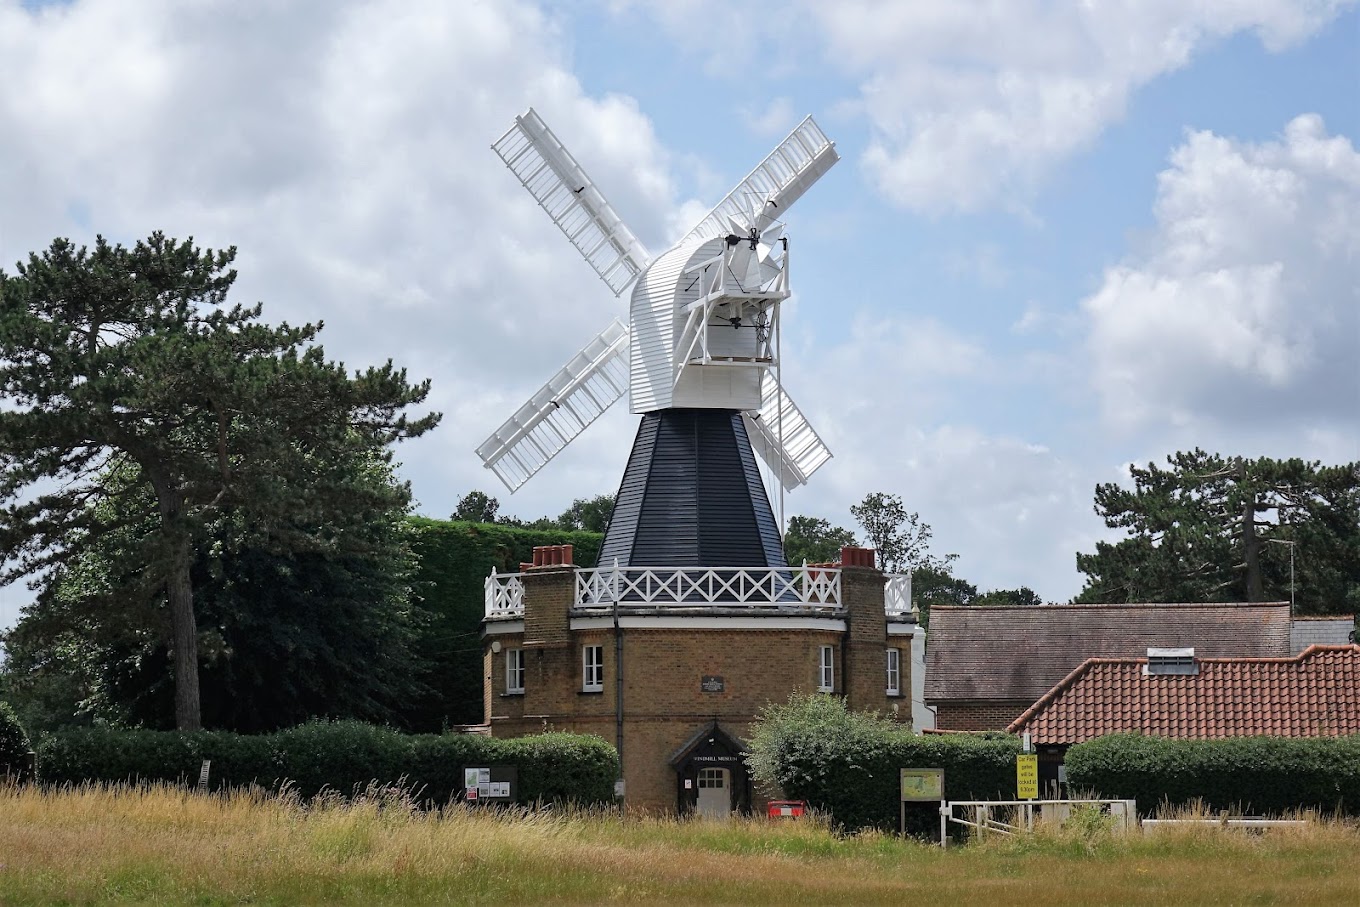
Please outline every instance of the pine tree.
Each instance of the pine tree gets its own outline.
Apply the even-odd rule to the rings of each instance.
[[[1077,566],[1089,579],[1078,600],[1092,602],[1189,602],[1289,600],[1291,554],[1299,613],[1353,612],[1360,603],[1360,464],[1329,466],[1301,460],[1227,458],[1197,450],[1170,455],[1165,470],[1150,462],[1146,468],[1132,467],[1133,490],[1109,482],[1095,488],[1095,509],[1110,527],[1128,531],[1129,537],[1114,543],[1099,542],[1095,554],[1077,554]]]
[[[187,731],[200,727],[198,635],[191,570],[208,521],[241,508],[251,515],[250,531],[281,548],[317,545],[316,535],[295,530],[299,522],[321,527],[338,507],[377,514],[391,499],[390,492],[356,482],[343,454],[359,447],[385,459],[390,443],[420,434],[437,424],[437,413],[409,420],[403,410],[426,399],[429,382],[413,385],[391,363],[350,376],[342,364],[329,362],[314,341],[323,325],[261,324],[262,307],[227,306],[235,250],[202,250],[156,233],[130,250],[98,238],[92,251],[58,238],[43,255],[32,254],[13,276],[0,271],[0,390],[8,404],[0,413],[0,541],[5,566],[0,582],[46,574],[144,515],[131,502],[148,488],[155,502],[156,531],[145,540],[143,583],[163,589],[169,612],[176,726]],[[118,487],[103,479],[126,467],[133,477]]]

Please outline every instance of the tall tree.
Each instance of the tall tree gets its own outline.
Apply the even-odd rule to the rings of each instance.
[[[929,553],[929,544],[933,534],[930,525],[921,520],[918,513],[906,511],[900,496],[879,492],[874,492],[867,495],[859,504],[851,506],[851,513],[863,529],[870,544],[877,549],[881,569],[887,572],[909,572],[925,568],[948,573],[950,564],[957,559],[956,553],[939,557]]]
[[[1095,554],[1077,554],[1077,567],[1088,579],[1078,601],[1105,602],[1159,601],[1164,602],[1285,600],[1291,598],[1291,554],[1299,613],[1354,612],[1360,605],[1360,462],[1335,467],[1301,460],[1226,458],[1197,449],[1168,456],[1168,469],[1152,463],[1131,469],[1132,490],[1110,482],[1096,487],[1095,508],[1109,527],[1127,531],[1128,537],[1116,542],[1099,542]]]
[[[1044,601],[1040,595],[1032,589],[1025,585],[1015,589],[998,589],[990,590],[978,596],[973,600],[972,604],[987,606],[1015,606],[1030,607],[1042,605]]]
[[[966,606],[975,604],[979,594],[975,585],[952,575],[947,564],[944,568],[932,567],[922,567],[912,572],[912,596],[918,612],[918,618],[922,626],[928,626],[932,607],[936,605],[951,605]]]
[[[314,544],[281,546],[251,529],[255,522],[246,509],[235,509],[207,522],[191,570],[200,643],[200,686],[204,726],[244,732],[268,731],[319,716],[393,722],[406,701],[423,692],[414,642],[424,615],[413,602],[412,585],[416,567],[404,505],[382,512],[337,512],[321,527],[297,520],[287,530],[312,536]],[[162,728],[173,723],[169,622],[164,590],[140,582],[144,551],[158,528],[154,500],[145,492],[135,498],[145,519],[108,533],[56,571],[3,640],[10,657],[3,669],[15,706],[39,729],[96,719],[116,724]],[[356,482],[394,485],[394,504],[405,498],[388,465],[357,455],[351,460]],[[127,476],[111,475],[103,483],[116,487]]]
[[[570,531],[585,531],[599,533],[606,532],[614,510],[615,500],[613,495],[602,494],[591,498],[574,500],[571,506],[559,516],[556,522],[560,528]]]
[[[855,534],[847,529],[832,525],[827,519],[796,515],[790,517],[784,539],[784,545],[787,562],[792,565],[807,563],[829,563],[837,561],[842,547],[856,545]]]
[[[0,548],[6,563],[0,582],[41,573],[68,562],[111,531],[134,524],[143,514],[123,505],[148,488],[156,502],[156,528],[144,547],[146,583],[164,589],[169,614],[176,727],[200,728],[199,644],[191,569],[208,520],[238,508],[250,512],[255,532],[281,546],[314,544],[308,534],[289,531],[289,522],[301,518],[319,527],[339,508],[368,512],[391,502],[391,491],[356,484],[341,455],[359,445],[386,460],[390,443],[422,433],[438,423],[437,413],[408,420],[405,409],[426,399],[429,382],[413,385],[391,363],[350,376],[342,364],[327,361],[314,341],[322,325],[260,324],[261,306],[226,308],[235,250],[213,252],[156,233],[130,250],[98,238],[93,252],[62,239],[18,266],[15,276],[0,271],[0,389],[13,407],[0,412]],[[100,479],[124,461],[136,474],[124,488],[110,487]]]
[[[450,519],[456,521],[478,522],[491,523],[497,521],[499,502],[496,498],[490,496],[478,490],[472,490],[458,500]]]

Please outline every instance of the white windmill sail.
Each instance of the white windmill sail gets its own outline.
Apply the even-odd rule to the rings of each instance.
[[[761,232],[786,212],[788,207],[840,159],[833,144],[809,115],[743,180],[688,233],[683,242],[729,235],[732,231],[732,220]],[[757,208],[761,213],[752,217]]]
[[[513,493],[628,391],[628,330],[617,318],[607,328],[574,357],[478,448],[477,453],[486,467],[492,469]]]
[[[806,483],[811,475],[833,456],[805,417],[773,375],[766,372],[762,389],[762,406],[758,412],[744,412],[742,416],[753,448],[778,478],[786,492]]]
[[[515,123],[492,147],[614,293],[618,296],[647,265],[651,258],[643,245],[618,216],[581,167],[531,107],[525,114],[517,117]]]

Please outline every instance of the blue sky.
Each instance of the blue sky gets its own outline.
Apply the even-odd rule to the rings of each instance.
[[[848,506],[872,490],[893,491],[935,528],[935,550],[960,554],[955,572],[984,588],[1030,585],[1048,600],[1066,600],[1081,588],[1073,557],[1107,533],[1090,509],[1095,482],[1120,480],[1127,465],[1197,446],[1232,454],[1360,460],[1360,297],[1360,155],[1360,14],[1355,3],[1265,1],[1139,4],[790,2],[771,8],[696,0],[561,3],[321,2],[284,7],[147,0],[47,5],[0,0],[0,268],[59,236],[133,241],[155,229],[239,248],[238,300],[262,300],[271,320],[326,319],[326,349],[356,367],[392,358],[433,383],[442,426],[399,452],[423,512],[442,517],[473,487],[500,496],[503,511],[533,518],[616,487],[637,420],[620,404],[513,498],[479,464],[471,450],[610,318],[625,313],[486,147],[526,106],[535,105],[653,252],[684,231],[808,112],[837,143],[843,160],[791,210],[794,297],[786,311],[785,381],[836,455],[786,507],[852,526]],[[0,627],[11,623],[28,592],[0,589]]]

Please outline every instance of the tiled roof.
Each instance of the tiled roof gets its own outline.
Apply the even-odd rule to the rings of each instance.
[[[925,700],[1036,700],[1089,657],[1141,657],[1149,647],[1194,647],[1197,655],[1208,657],[1288,657],[1290,653],[1290,619],[1288,602],[1243,604],[1155,604],[977,607],[937,606],[931,609],[927,640]]]
[[[1089,658],[1007,728],[1013,732],[1029,731],[1037,744],[1073,744],[1111,733],[1136,732],[1165,737],[1199,739],[1258,735],[1310,737],[1360,733],[1360,645],[1313,646],[1294,658],[1199,658],[1197,675],[1146,675],[1147,658]]]

